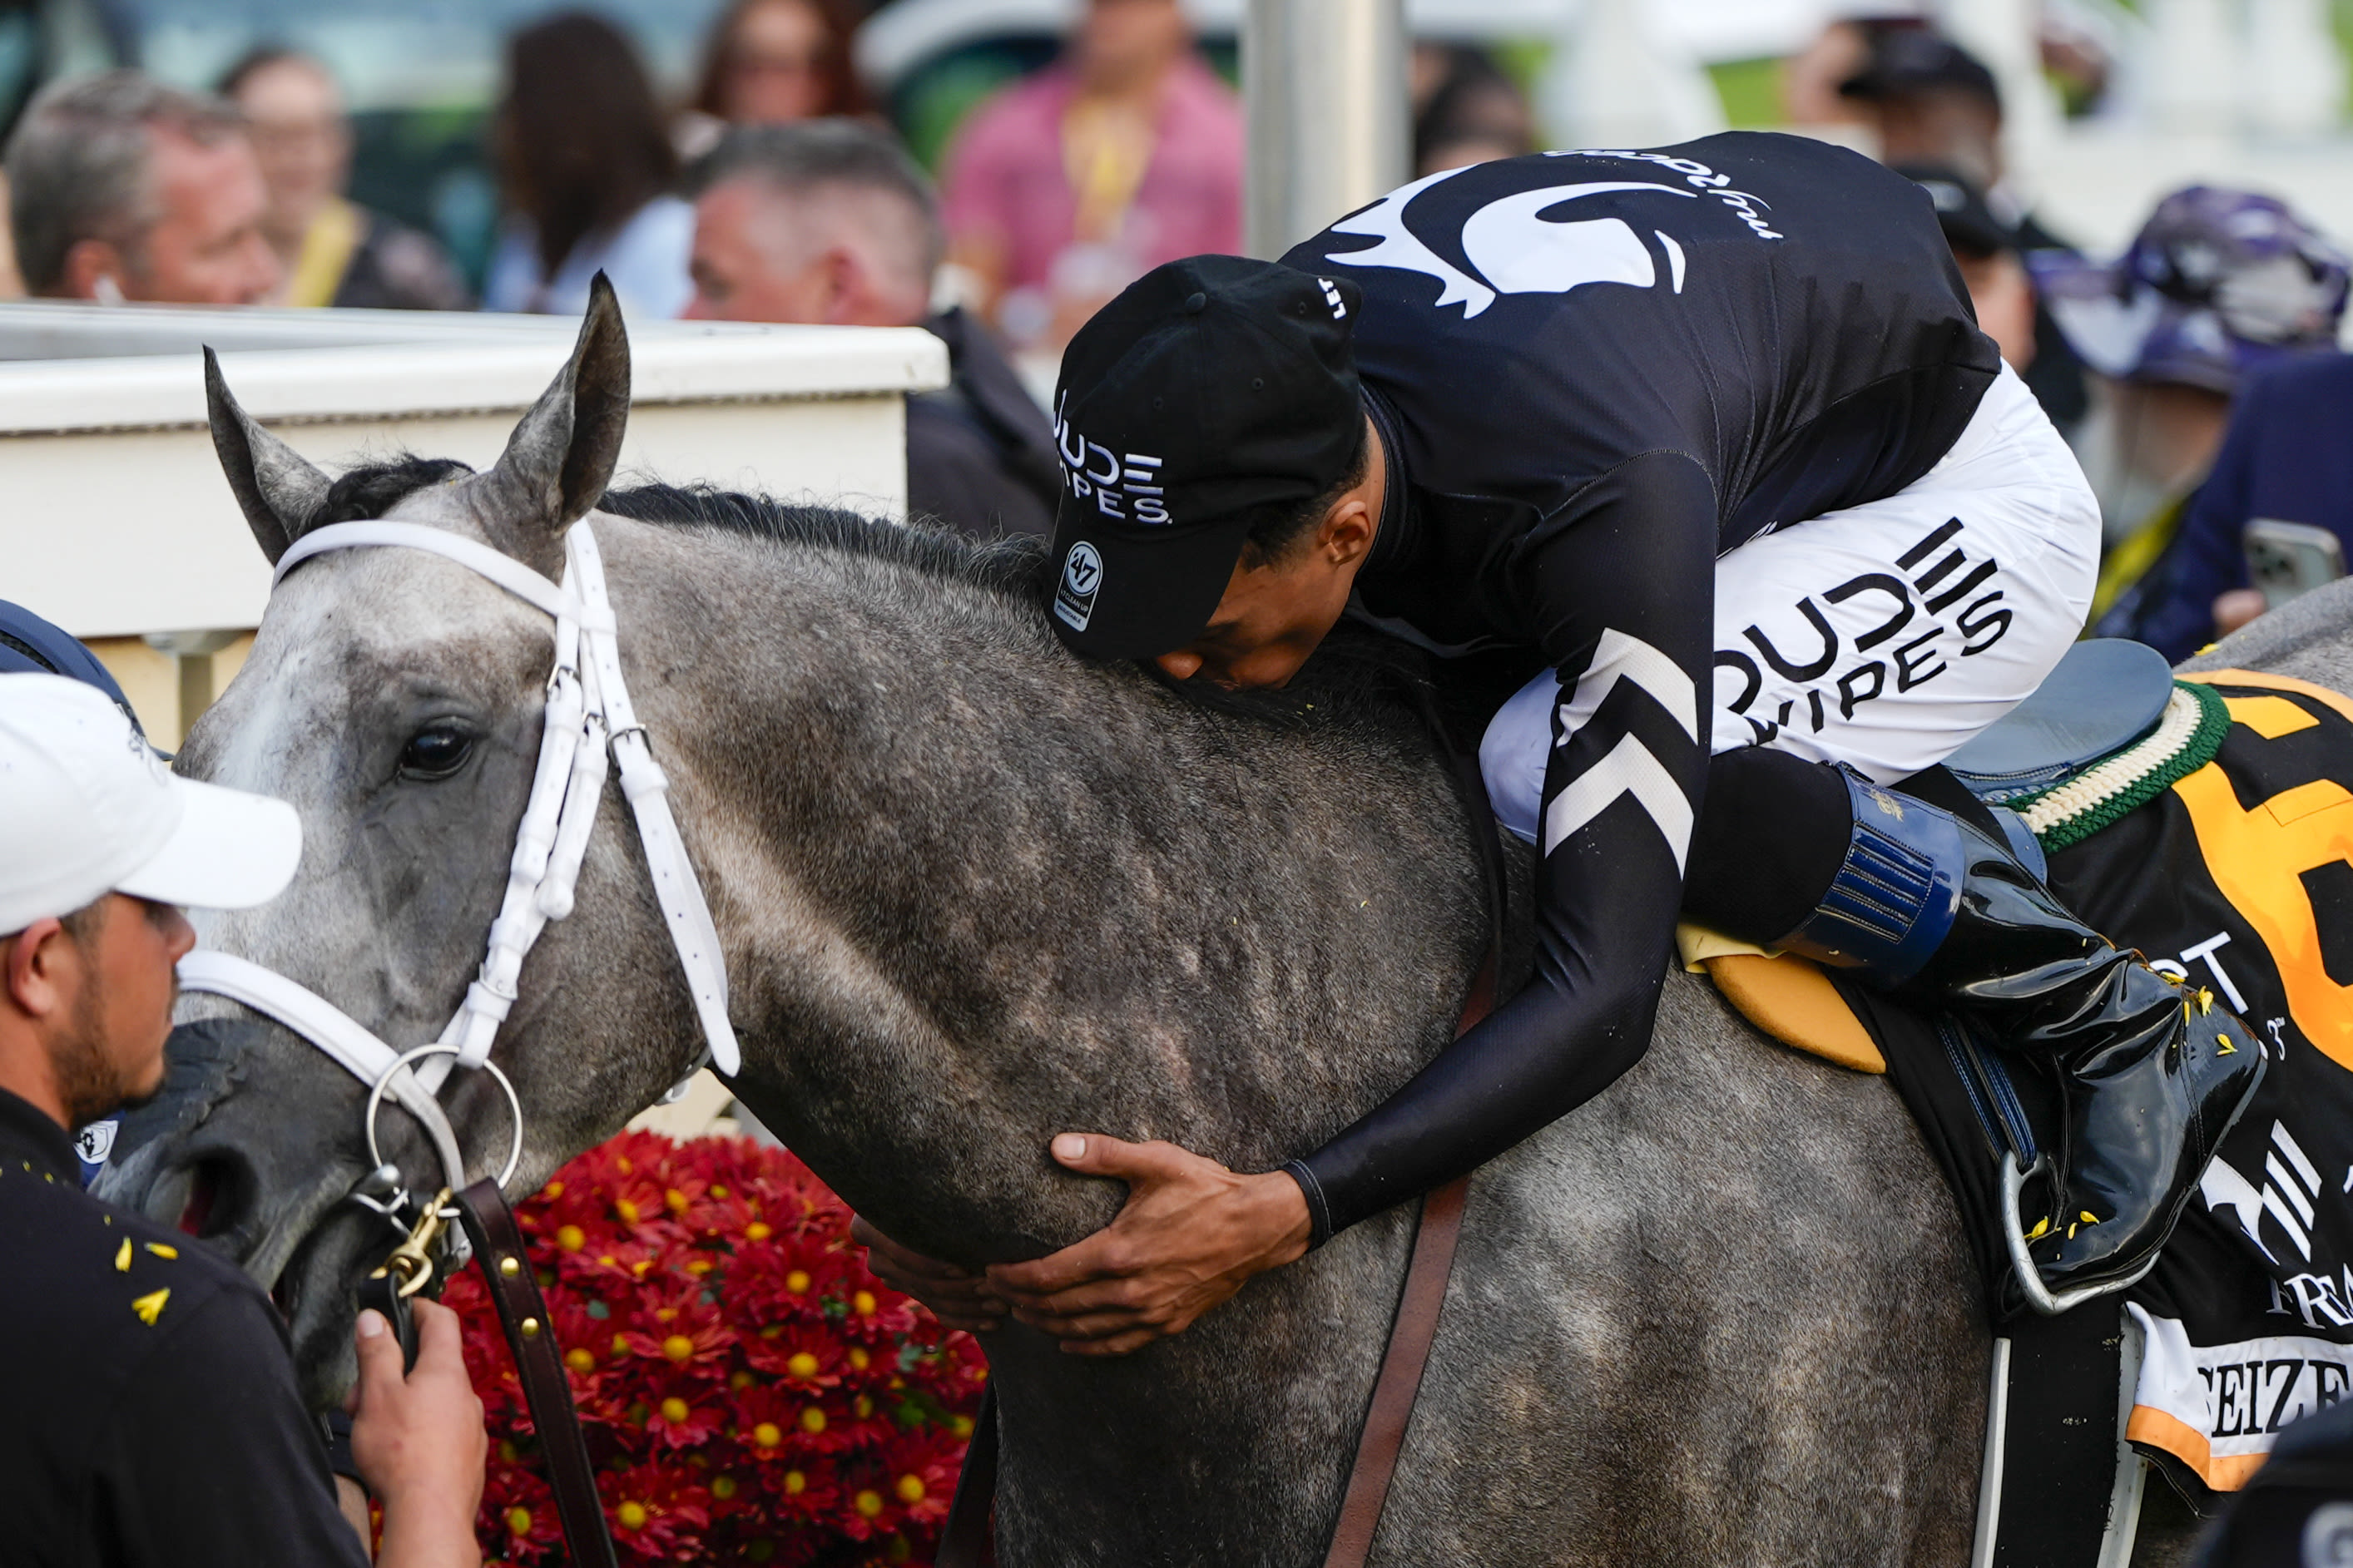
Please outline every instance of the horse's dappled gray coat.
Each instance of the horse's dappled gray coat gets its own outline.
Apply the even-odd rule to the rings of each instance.
[[[1028,559],[855,520],[673,494],[613,504],[683,521],[596,515],[631,683],[726,946],[746,1103],[854,1205],[911,1245],[967,1263],[1038,1255],[1103,1225],[1121,1193],[1054,1168],[1044,1144],[1064,1129],[1171,1140],[1244,1169],[1270,1169],[1373,1105],[1445,1042],[1484,932],[1472,840],[1452,784],[1411,717],[1345,681],[1287,692],[1279,720],[1200,704],[1135,670],[1078,663],[1048,633]],[[1651,1056],[1609,1091],[1482,1171],[1376,1560],[1400,1565],[1961,1563],[1968,1555],[1987,1342],[1943,1186],[1887,1087],[1761,1043],[1694,980],[1670,975]],[[284,971],[396,1042],[436,1036],[478,962],[534,757],[551,642],[545,618],[450,563],[415,552],[369,549],[310,561],[280,586],[246,668],[182,753],[186,773],[294,800],[308,837],[295,887],[268,910],[207,921],[204,940]],[[1402,1277],[1411,1210],[1383,1214],[1251,1285],[1187,1333],[1122,1360],[1071,1359],[1018,1326],[988,1342],[1006,1437],[998,1533],[1008,1564],[1308,1564],[1320,1561]],[[181,1063],[111,1190],[176,1215],[199,1172],[227,1173],[218,1237],[280,1293],[315,1398],[339,1392],[356,1264],[382,1241],[330,1210],[361,1170],[357,1087],[282,1031],[225,1022]],[[574,914],[534,950],[498,1049],[529,1110],[522,1188],[611,1131],[692,1064],[701,1045],[617,793],[607,795]],[[216,440],[266,552],[334,517],[388,515],[467,532],[553,574],[560,530],[606,491],[626,408],[626,344],[600,305],[575,358],[492,470],[375,470],[332,484],[216,393]],[[401,773],[406,738],[446,720],[477,736],[469,767],[434,784]],[[460,1136],[487,1162],[506,1138],[502,1102],[465,1080],[448,1098]],[[191,997],[184,1018],[236,1011]]]

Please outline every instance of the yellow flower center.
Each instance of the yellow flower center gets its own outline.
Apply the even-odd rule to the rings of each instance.
[[[876,1298],[870,1292],[862,1289],[854,1294],[851,1303],[854,1310],[861,1317],[873,1315],[877,1309]]]
[[[565,1184],[560,1180],[550,1180],[542,1190],[545,1197],[551,1200],[562,1197]]]
[[[753,1439],[755,1447],[763,1448],[773,1448],[778,1447],[782,1440],[782,1434],[778,1426],[769,1422],[761,1422],[754,1427]],[[797,1490],[797,1487],[790,1487],[788,1479],[788,1489]]]
[[[660,1410],[666,1421],[673,1425],[680,1425],[688,1421],[691,1412],[684,1399],[671,1395],[661,1402]]]
[[[624,1175],[633,1173],[634,1169],[632,1162],[626,1156],[617,1157],[616,1163],[617,1171]]]
[[[575,1225],[565,1224],[558,1228],[555,1238],[559,1247],[567,1252],[577,1252],[585,1247],[586,1236],[581,1227]]]
[[[773,1233],[773,1229],[765,1222],[754,1220],[744,1228],[747,1238],[754,1242],[766,1240]]]
[[[506,1511],[505,1520],[511,1531],[519,1536],[527,1534],[532,1525],[532,1515],[527,1508],[516,1505]]]
[[[623,1334],[616,1333],[613,1338],[612,1346],[613,1352],[616,1355],[626,1353],[628,1348],[626,1338]]]
[[[674,1362],[682,1362],[690,1358],[694,1352],[693,1341],[682,1334],[672,1334],[664,1340],[661,1347],[664,1355]]]
[[[666,1323],[673,1321],[677,1314],[675,1308],[666,1307],[657,1309],[655,1315],[658,1321]]]
[[[690,1205],[688,1197],[680,1189],[670,1188],[666,1191],[664,1198],[665,1206],[673,1214],[683,1215]]]
[[[823,1410],[815,1405],[804,1408],[800,1414],[799,1422],[804,1430],[812,1435],[820,1434],[826,1429],[827,1418]]]
[[[574,1372],[584,1375],[595,1371],[596,1362],[593,1353],[584,1347],[576,1347],[565,1353],[565,1361],[567,1367]]]
[[[862,1516],[871,1519],[879,1515],[883,1506],[883,1500],[880,1494],[871,1489],[863,1489],[855,1494],[854,1506]]]
[[[617,1521],[624,1530],[632,1531],[641,1529],[648,1521],[648,1512],[644,1506],[633,1500],[622,1503],[617,1510]]]
[[[621,1199],[617,1201],[615,1207],[617,1215],[624,1223],[634,1225],[638,1221],[639,1212],[634,1202],[628,1199]]]
[[[853,1402],[854,1414],[862,1420],[872,1415],[874,1405],[870,1396],[860,1394]]]
[[[911,1473],[901,1475],[895,1485],[895,1492],[902,1502],[912,1505],[922,1501],[926,1494],[926,1488],[921,1478]]]
[[[787,1370],[791,1375],[804,1380],[815,1377],[819,1370],[819,1363],[813,1353],[804,1351],[794,1354],[787,1361]]]
[[[728,1189],[723,1184],[714,1184],[709,1190],[710,1195],[714,1198],[724,1199],[728,1194]]]
[[[731,1374],[729,1381],[731,1388],[739,1392],[750,1386],[754,1381],[752,1374],[745,1371],[739,1370]]]
[[[865,1371],[871,1363],[871,1356],[863,1347],[852,1347],[849,1353],[849,1363],[855,1370]]]
[[[797,1295],[804,1294],[809,1289],[811,1283],[810,1276],[805,1270],[794,1269],[787,1273],[785,1281],[785,1287],[788,1293]]]
[[[960,1438],[969,1438],[975,1428],[975,1425],[971,1417],[960,1415],[951,1416],[948,1426],[953,1435]]]
[[[724,1500],[732,1499],[737,1491],[737,1484],[732,1477],[723,1475],[714,1479],[710,1486],[712,1494],[716,1500]]]
[[[807,1481],[805,1475],[797,1470],[788,1470],[784,1479],[784,1488],[788,1495],[797,1495],[806,1489]]]
[[[512,1464],[519,1459],[519,1450],[511,1440],[501,1439],[498,1446],[499,1456],[502,1462]]]
[[[709,1274],[713,1269],[713,1264],[706,1259],[695,1259],[688,1263],[684,1268],[691,1276],[700,1277]]]

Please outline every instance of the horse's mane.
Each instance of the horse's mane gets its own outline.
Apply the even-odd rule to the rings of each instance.
[[[963,584],[1005,599],[1025,615],[1044,616],[1053,579],[1046,540],[1024,534],[981,542],[927,521],[895,522],[836,507],[800,503],[702,484],[647,483],[607,490],[597,509],[636,521],[724,532],[758,540],[836,552],[950,583]],[[1171,681],[1147,660],[1138,668],[1167,688],[1210,710],[1286,727],[1376,719],[1394,724],[1402,711],[1424,710],[1432,673],[1425,657],[1398,640],[1343,623],[1290,685],[1279,690],[1227,691],[1198,681]],[[461,461],[405,455],[353,468],[336,479],[302,529],[382,517],[408,494],[474,473]]]

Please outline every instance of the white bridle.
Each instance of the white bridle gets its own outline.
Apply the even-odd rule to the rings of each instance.
[[[460,563],[554,617],[555,655],[535,776],[517,832],[501,910],[491,926],[485,957],[459,1007],[436,1042],[402,1053],[313,992],[259,964],[216,950],[192,951],[178,964],[182,988],[223,996],[266,1015],[309,1041],[372,1089],[374,1101],[388,1092],[420,1121],[434,1144],[452,1191],[465,1185],[463,1153],[435,1095],[454,1067],[485,1068],[500,1026],[517,999],[516,983],[523,960],[548,923],[566,918],[611,762],[617,764],[623,793],[633,809],[649,872],[705,1037],[707,1060],[732,1076],[741,1065],[730,1018],[724,958],[704,896],[667,801],[668,782],[631,708],[617,654],[617,631],[595,535],[584,519],[565,534],[566,582],[560,584],[482,543],[423,525],[377,520],[329,525],[302,536],[279,559],[272,587],[301,563],[329,551],[394,546],[427,551]]]

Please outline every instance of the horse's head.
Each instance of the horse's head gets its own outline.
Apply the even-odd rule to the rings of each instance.
[[[554,650],[551,617],[456,563],[412,549],[351,549],[305,561],[274,590],[248,661],[179,754],[181,773],[290,801],[304,823],[303,860],[289,891],[262,910],[197,918],[201,943],[270,968],[324,997],[397,1049],[437,1038],[480,967],[536,763]],[[275,1292],[290,1317],[307,1397],[324,1404],[347,1379],[355,1279],[394,1240],[383,1219],[342,1201],[368,1168],[361,1084],[299,1037],[218,998],[185,995],[165,1092],[126,1121],[106,1194],[223,1247]],[[571,359],[488,472],[413,462],[332,480],[243,414],[207,356],[211,430],[233,491],[273,564],[308,531],[333,522],[384,517],[460,533],[560,579],[565,530],[590,510],[612,477],[628,415],[628,342],[609,289],[598,289]],[[521,1181],[528,1191],[569,1152],[607,1133],[598,1108],[649,1102],[691,1058],[691,1045],[658,1038],[630,1063],[582,1062],[568,1050],[565,1020],[630,986],[667,999],[676,984],[629,835],[607,823],[592,837],[575,917],[533,952],[497,1050],[525,1106]],[[473,1176],[497,1171],[513,1132],[504,1097],[479,1073],[458,1073],[442,1098]],[[420,1192],[439,1185],[439,1166],[415,1124],[389,1107],[379,1119],[386,1153]]]

